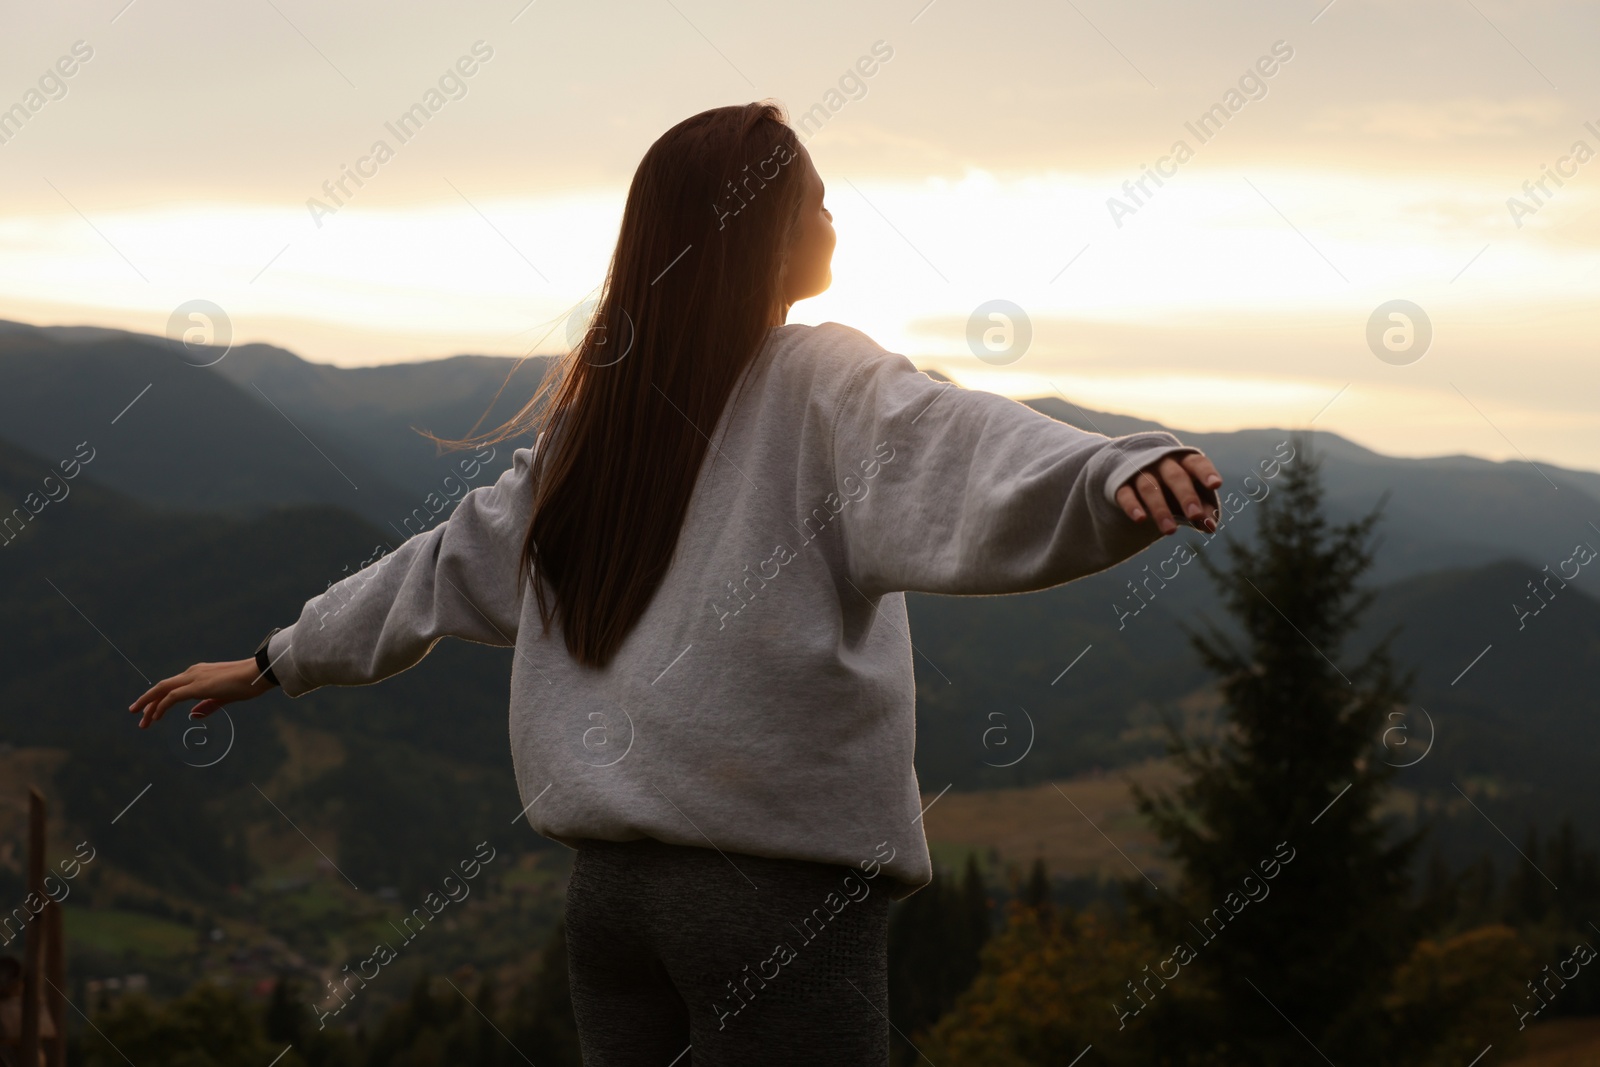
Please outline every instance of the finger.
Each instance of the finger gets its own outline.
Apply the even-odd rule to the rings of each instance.
[[[224,706],[222,702],[211,697],[198,702],[189,713],[190,719],[202,719],[212,714]]]
[[[166,697],[173,691],[182,686],[194,683],[197,679],[197,668],[202,665],[194,665],[176,675],[161,680],[135,703],[134,709],[150,707]]]
[[[164,713],[164,708],[156,704],[152,704],[145,708],[140,721],[138,725],[140,729],[146,729],[152,724],[160,720]]]
[[[1130,484],[1125,484],[1117,490],[1115,497],[1118,504],[1132,521],[1141,521],[1146,517],[1146,513],[1139,503],[1137,495]]]
[[[1176,532],[1177,525],[1168,506],[1162,484],[1148,471],[1142,471],[1133,479],[1146,508],[1156,525],[1164,535]]]
[[[170,688],[180,684],[187,679],[181,675],[164,679],[154,685],[134,701],[129,707],[130,712],[138,711],[144,705],[160,699]]]
[[[172,690],[161,699],[153,708],[154,717],[159,720],[171,706],[184,700],[190,699],[194,693],[195,685],[184,685]]]
[[[1178,458],[1180,462],[1195,480],[1198,486],[1198,494],[1209,518],[1220,523],[1221,515],[1219,494],[1222,478],[1208,459],[1200,454],[1191,454]]]
[[[1182,514],[1192,523],[1197,526],[1204,526],[1206,507],[1196,492],[1194,480],[1188,471],[1174,459],[1169,457],[1159,464],[1158,469],[1167,487],[1172,493]]]
[[[141,713],[141,718],[138,725],[140,729],[145,729],[158,718],[157,711],[159,702],[152,702],[143,706]]]
[[[198,695],[196,684],[191,683],[183,685],[170,691],[160,701],[146,708],[145,715],[140,724],[141,729],[147,727],[150,723],[159,721],[173,704],[193,698]]]
[[[1192,453],[1181,457],[1179,461],[1194,477],[1200,484],[1210,489],[1217,489],[1222,483],[1223,479],[1211,461],[1202,453]]]

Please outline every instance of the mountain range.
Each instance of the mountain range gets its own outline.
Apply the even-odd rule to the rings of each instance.
[[[67,753],[55,781],[72,824],[103,836],[109,856],[148,883],[178,893],[216,893],[258,868],[251,829],[289,818],[337,848],[337,864],[368,885],[419,886],[467,840],[517,840],[509,825],[518,806],[505,739],[509,651],[445,641],[419,666],[377,687],[323,690],[295,702],[247,704],[232,715],[228,757],[209,767],[179,723],[141,734],[120,710],[151,682],[198,660],[246,656],[268,626],[294,620],[302,602],[423,522],[443,519],[426,501],[458,496],[450,487],[492,482],[527,436],[500,443],[465,478],[462,452],[442,452],[415,429],[462,436],[515,415],[550,364],[479,355],[351,370],[310,363],[271,345],[241,345],[209,365],[163,339],[112,330],[0,324],[0,503],[6,515],[80,459],[68,493],[7,534],[0,550],[0,742]],[[1310,436],[1332,519],[1343,522],[1384,506],[1374,582],[1380,593],[1348,655],[1398,625],[1397,655],[1418,673],[1403,759],[1374,739],[1375,756],[1411,761],[1398,775],[1440,822],[1439,841],[1463,858],[1489,848],[1517,860],[1501,834],[1568,815],[1590,826],[1600,818],[1587,764],[1599,736],[1591,678],[1600,656],[1600,566],[1570,569],[1577,543],[1600,544],[1600,474],[1524,462],[1386,457],[1322,430]],[[1207,577],[1193,566],[1153,586],[1147,569],[1172,552],[1166,541],[1117,568],[1058,588],[1015,597],[908,597],[917,652],[918,773],[926,793],[1029,784],[1158,755],[1164,714],[1203,724],[1217,709],[1215,693],[1183,635],[1202,616],[1227,626]],[[1270,461],[1292,431],[1260,428],[1229,433],[1174,433],[1208,452],[1231,484],[1258,496],[1271,490]],[[1028,402],[1043,414],[1112,436],[1161,426],[1047,397]],[[311,772],[291,775],[297,741],[309,730],[343,755]],[[1249,537],[1259,506],[1241,492],[1215,545]],[[271,810],[260,783],[285,783]],[[137,794],[136,816],[109,822]]]

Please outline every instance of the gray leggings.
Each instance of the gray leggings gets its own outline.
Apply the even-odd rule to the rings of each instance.
[[[567,892],[565,916],[572,997],[585,1067],[721,1067],[738,1064],[883,1067],[889,1063],[886,945],[889,899],[883,884],[845,866],[758,857],[645,839],[628,842],[584,841],[578,851]]]

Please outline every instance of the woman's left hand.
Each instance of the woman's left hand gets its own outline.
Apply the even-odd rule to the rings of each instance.
[[[137,699],[129,708],[129,712],[143,712],[139,726],[142,730],[161,718],[172,704],[195,698],[199,701],[189,714],[192,719],[204,718],[227,704],[251,699],[276,687],[265,678],[253,657],[248,659],[225,662],[195,664],[180,674],[160,681]]]
[[[1194,452],[1179,457],[1167,456],[1136,474],[1116,491],[1116,500],[1130,519],[1139,522],[1150,516],[1164,535],[1174,534],[1178,527],[1173,508],[1196,528],[1208,532],[1215,532],[1220,517],[1215,490],[1222,484],[1222,478],[1204,453]]]

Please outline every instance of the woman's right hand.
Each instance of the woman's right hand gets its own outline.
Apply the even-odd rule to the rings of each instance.
[[[184,700],[195,699],[199,701],[189,714],[192,719],[205,718],[227,704],[252,699],[276,687],[264,675],[253,657],[245,660],[195,664],[180,674],[158,682],[130,705],[129,712],[143,712],[138,728],[144,729],[161,718],[173,704]]]

